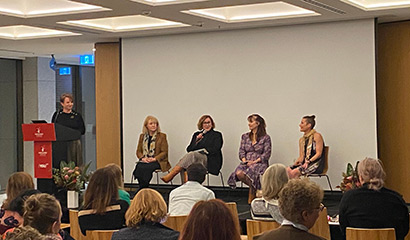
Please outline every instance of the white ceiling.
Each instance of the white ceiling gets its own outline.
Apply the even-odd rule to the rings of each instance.
[[[401,21],[410,19],[410,1],[407,1],[407,5],[399,5],[387,8],[374,7],[370,4],[380,4],[383,0],[282,0],[278,1],[258,0],[207,0],[197,1],[181,0],[176,4],[172,4],[168,1],[153,1],[149,4],[148,0],[72,0],[78,5],[89,4],[104,8],[99,10],[79,11],[72,14],[64,12],[57,16],[54,12],[51,16],[36,15],[28,16],[29,10],[23,12],[24,17],[13,14],[6,14],[0,10],[0,27],[23,25],[71,32],[80,35],[39,39],[22,40],[0,39],[0,57],[12,57],[21,58],[35,56],[48,56],[53,53],[58,58],[76,57],[81,54],[91,54],[94,43],[99,42],[116,41],[120,38],[138,37],[158,35],[177,34],[212,31],[219,31],[237,29],[314,23],[351,20],[377,17],[379,22]],[[318,14],[281,18],[266,18],[262,20],[241,22],[223,21],[214,18],[201,16],[200,14],[185,13],[189,10],[196,10],[253,4],[271,3],[282,2],[312,11]],[[75,24],[68,25],[60,23],[63,22],[112,17],[133,16],[138,15],[181,23],[188,26],[159,29],[155,28],[141,31],[109,31],[96,28],[85,28]],[[1,0],[15,7],[13,2],[28,1],[38,11],[42,9],[42,4],[50,4],[50,0]],[[398,0],[384,0],[397,4]],[[38,1],[37,5],[32,3]]]

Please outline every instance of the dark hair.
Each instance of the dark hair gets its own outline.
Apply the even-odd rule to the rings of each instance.
[[[249,122],[253,121],[257,121],[259,124],[256,135],[257,139],[255,140],[259,140],[262,137],[266,135],[266,124],[264,119],[258,114],[250,114],[247,119]],[[252,136],[252,132],[250,132],[249,137],[251,138]]]
[[[61,208],[59,203],[54,196],[50,195],[46,193],[31,195],[25,202],[24,207],[25,212],[23,217],[24,219],[24,226],[30,226],[38,230],[42,234],[47,234],[52,232],[52,228],[54,223],[60,221]]]
[[[68,93],[63,93],[60,97],[60,102],[63,103],[64,103],[65,99],[65,98],[69,98],[73,103],[73,95]]]
[[[213,240],[240,240],[240,233],[238,221],[235,221],[234,216],[224,202],[218,199],[213,199],[208,201],[198,201],[193,207],[188,217],[183,230],[180,236],[180,240],[196,240],[200,239]]]
[[[188,179],[190,181],[195,181],[201,184],[204,182],[207,171],[206,167],[202,164],[200,163],[193,163],[195,164],[191,164],[187,169]]]
[[[311,129],[314,129],[316,123],[315,120],[315,115],[311,115],[309,116],[305,116],[302,118],[306,120],[308,124],[311,124]]]
[[[198,130],[202,130],[203,128],[203,122],[208,118],[210,118],[212,126],[212,130],[213,129],[215,128],[215,124],[214,121],[210,115],[204,115],[199,118],[201,119],[199,119],[197,124]]]
[[[98,169],[92,174],[86,191],[84,195],[84,209],[92,209],[96,211],[96,214],[103,214],[106,212],[106,208],[115,202],[119,197],[119,189],[114,172],[109,168],[104,168]]]
[[[23,216],[24,212],[24,202],[32,195],[42,193],[38,190],[34,189],[30,189],[23,192],[10,202],[9,209],[11,211],[17,212],[20,216]]]

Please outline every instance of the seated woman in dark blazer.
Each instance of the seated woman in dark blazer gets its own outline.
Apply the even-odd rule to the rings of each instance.
[[[133,173],[134,178],[138,179],[139,189],[147,188],[152,178],[152,173],[157,169],[161,169],[162,173],[167,171],[172,167],[168,161],[168,147],[167,138],[166,134],[161,132],[158,119],[152,116],[147,116],[144,122],[143,127],[142,133],[140,134],[139,141],[137,146],[136,155],[139,160]]]
[[[218,175],[220,170],[222,166],[222,154],[221,150],[223,143],[222,133],[214,130],[215,126],[214,121],[210,115],[203,115],[199,120],[197,126],[199,131],[195,132],[192,137],[191,141],[186,150],[188,153],[184,155],[170,173],[165,176],[161,178],[166,183],[170,181],[180,172],[184,169],[186,169],[193,163],[201,163],[207,168],[209,173],[216,175]]]
[[[339,208],[339,222],[344,236],[347,227],[362,228],[395,228],[396,240],[403,240],[409,230],[409,215],[407,206],[400,194],[392,190],[383,187],[385,174],[380,160],[367,158],[359,162],[358,169],[359,180],[362,185],[361,188],[350,190],[344,193]]]
[[[179,232],[173,230],[161,224],[165,219],[167,215],[167,206],[161,195],[155,190],[146,188],[138,192],[135,196],[130,207],[125,214],[127,228],[122,229],[118,232],[115,232],[112,237],[112,240],[121,240],[125,239],[134,240],[147,240],[151,239],[160,240],[177,240],[179,236]]]
[[[119,199],[119,188],[113,172],[111,169],[105,167],[97,170],[92,174],[86,191],[84,195],[84,203],[82,209],[78,212],[79,224],[82,232],[85,236],[87,230],[113,230],[123,228],[125,225],[125,213],[130,205],[126,201]]]

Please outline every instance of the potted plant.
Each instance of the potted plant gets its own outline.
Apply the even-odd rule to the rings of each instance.
[[[59,169],[53,168],[53,177],[54,181],[58,188],[63,189],[67,191],[67,208],[78,208],[79,204],[78,203],[78,194],[80,190],[84,188],[85,183],[89,181],[90,174],[87,172],[91,162],[86,165],[82,167],[76,166],[74,162],[69,162],[61,161]]]
[[[361,186],[358,175],[357,171],[357,167],[358,163],[357,161],[355,168],[353,168],[352,164],[348,163],[347,166],[346,172],[343,172],[342,174],[343,178],[341,184],[336,188],[340,188],[342,192],[345,192],[349,190],[357,188]]]

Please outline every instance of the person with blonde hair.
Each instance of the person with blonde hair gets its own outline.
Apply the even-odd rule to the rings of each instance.
[[[321,203],[324,195],[323,191],[320,186],[306,178],[307,179],[292,179],[285,185],[279,195],[279,206],[280,212],[284,218],[284,219],[280,228],[266,232],[261,235],[254,237],[255,240],[268,240],[272,239],[291,240],[297,239],[310,240],[326,240],[323,238],[315,235],[308,232],[309,229],[313,227],[323,207]]]
[[[325,164],[325,156],[324,152],[325,146],[323,138],[321,134],[317,132],[314,128],[316,124],[315,115],[309,116],[304,116],[301,121],[299,125],[301,133],[303,131],[303,136],[299,140],[299,157],[292,166],[288,167],[288,172],[289,178],[298,178],[302,175],[311,174],[318,174],[323,172]]]
[[[280,214],[278,201],[279,199],[279,194],[282,189],[288,181],[288,177],[286,167],[282,164],[273,164],[267,168],[262,177],[262,198],[257,198],[252,201],[251,206],[251,214],[253,219],[262,220],[272,220],[277,222],[281,224],[283,220],[283,216]]]
[[[125,216],[127,228],[121,229],[120,231],[113,233],[112,240],[154,240],[177,240],[179,236],[179,232],[173,230],[161,224],[167,218],[167,207],[165,201],[159,193],[152,189],[146,188],[141,190],[137,193],[132,201],[130,208],[127,211]]]
[[[152,178],[153,172],[158,169],[164,172],[168,171],[171,167],[171,166],[168,160],[168,145],[166,133],[162,133],[160,127],[158,119],[152,116],[147,116],[144,121],[142,129],[137,146],[136,155],[139,160],[133,172],[134,179],[138,179],[139,189],[147,188]]]
[[[87,230],[113,230],[123,228],[125,224],[125,213],[130,205],[127,202],[119,198],[119,193],[118,191],[119,187],[115,175],[111,169],[106,167],[98,169],[92,174],[87,188],[84,195],[83,206],[78,214],[78,218],[81,231],[85,236]]]
[[[10,204],[18,195],[27,190],[34,189],[34,185],[32,176],[25,172],[16,172],[11,175],[8,180],[8,183],[6,187],[6,193],[7,197],[0,209],[0,235],[4,233],[7,229],[15,227],[21,224],[22,218],[23,217],[15,213],[10,207]]]
[[[345,192],[339,206],[339,222],[344,236],[347,227],[364,228],[395,228],[396,240],[403,240],[409,230],[409,214],[407,206],[401,195],[394,191],[384,187],[384,181],[385,175],[381,160],[370,158],[366,158],[358,163],[358,176],[362,187]]]
[[[240,240],[240,229],[238,220],[235,220],[232,212],[222,200],[217,199],[213,199],[208,201],[198,201],[193,207],[187,219],[183,230],[181,234],[180,240]]]
[[[130,205],[131,204],[130,197],[129,193],[128,192],[124,190],[124,184],[121,167],[116,164],[112,163],[111,164],[107,164],[105,167],[110,170],[111,170],[113,175],[114,175],[116,181],[119,188],[118,193],[119,191],[119,199],[121,199],[125,201]]]
[[[160,179],[167,183],[170,181],[179,173],[188,168],[191,164],[196,163],[200,163],[204,165],[210,174],[218,175],[220,170],[222,166],[222,153],[221,149],[223,144],[223,139],[222,134],[218,131],[214,130],[215,126],[215,122],[210,115],[202,115],[198,121],[197,125],[198,131],[194,133],[189,144],[186,149],[187,153],[180,159],[176,166],[172,169],[170,173]],[[183,178],[183,182],[185,182],[187,178]]]

